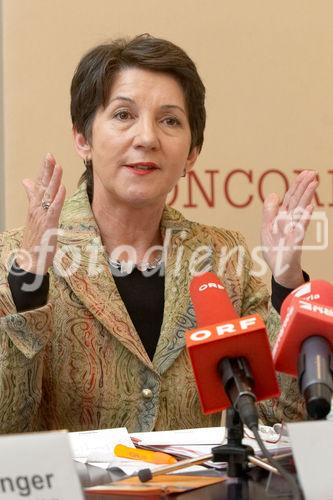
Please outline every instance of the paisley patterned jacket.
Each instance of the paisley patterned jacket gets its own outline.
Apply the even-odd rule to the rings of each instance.
[[[185,347],[184,332],[196,326],[195,318],[188,291],[193,262],[210,263],[213,271],[219,274],[238,313],[242,315],[258,312],[265,319],[272,344],[279,326],[279,316],[269,305],[269,295],[263,283],[251,275],[251,258],[239,233],[207,226],[187,220],[173,208],[165,208],[161,225],[167,252],[165,280],[165,301],[163,325],[153,361],[149,359],[117,290],[92,212],[84,185],[66,202],[62,213],[56,266],[50,269],[50,290],[47,305],[33,310],[17,314],[7,281],[8,256],[21,245],[22,229],[5,232],[0,237],[1,258],[0,279],[0,432],[18,432],[49,429],[66,429],[73,431],[125,426],[131,432],[213,426],[219,425],[220,414],[202,415],[191,367]],[[294,381],[284,376],[281,380],[282,394],[279,399],[260,404],[260,415],[265,423],[302,418],[303,408]]]

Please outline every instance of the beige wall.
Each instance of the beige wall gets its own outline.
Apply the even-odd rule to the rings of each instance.
[[[214,181],[214,199],[209,207],[193,176],[181,181],[175,206],[190,218],[238,229],[244,233],[251,247],[258,245],[262,202],[258,194],[259,183],[266,194],[271,190],[284,191],[283,172],[290,180],[294,169],[313,168],[320,173],[319,199],[331,222],[333,199],[333,5],[332,0],[169,0],[165,2],[154,0],[70,0],[3,0],[4,71],[5,213],[5,226],[9,228],[23,223],[26,203],[19,179],[34,175],[45,152],[52,151],[65,170],[65,181],[69,194],[73,191],[83,167],[73,151],[69,113],[69,86],[73,71],[81,55],[92,46],[109,38],[146,32],[170,39],[185,48],[196,62],[207,87],[208,122],[205,146],[195,171],[208,199],[212,198],[210,181]],[[313,278],[325,278],[333,281],[332,256],[329,250],[307,250],[304,263]],[[313,244],[318,238],[317,227],[313,226],[309,243]],[[246,208],[235,208],[232,204],[246,202],[249,198],[250,202]],[[235,174],[234,169],[243,169],[245,173]],[[267,173],[271,168],[280,172]]]

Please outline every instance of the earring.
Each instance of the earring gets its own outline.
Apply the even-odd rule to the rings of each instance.
[[[185,167],[183,171],[182,177],[186,177],[187,171]]]
[[[87,169],[90,168],[92,168],[92,160],[90,158],[86,157],[83,161],[84,161],[84,164]]]

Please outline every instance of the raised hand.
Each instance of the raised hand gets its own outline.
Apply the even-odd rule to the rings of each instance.
[[[55,159],[51,154],[47,154],[44,160],[36,181],[29,179],[22,180],[28,199],[28,211],[21,250],[16,256],[16,261],[20,268],[35,274],[43,274],[47,273],[48,269],[52,264],[56,250],[57,240],[57,232],[60,214],[64,203],[66,193],[65,188],[61,183],[62,173],[62,167],[56,163]]]
[[[313,209],[312,201],[314,193],[318,185],[316,177],[316,172],[305,170],[300,173],[294,180],[284,197],[281,207],[279,207],[279,199],[276,193],[272,193],[265,199],[263,211],[263,217],[261,235],[261,239],[263,250],[263,255],[276,281],[287,288],[295,288],[304,282],[301,265],[301,248]]]

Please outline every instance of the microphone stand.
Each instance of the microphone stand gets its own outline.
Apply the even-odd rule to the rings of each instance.
[[[235,483],[230,485],[229,498],[248,498],[248,483],[249,461],[250,457],[254,456],[254,451],[252,447],[242,444],[242,440],[244,436],[244,428],[238,412],[234,407],[229,407],[227,410],[226,424],[227,438],[227,443],[216,447],[212,448],[213,460],[215,462],[228,462],[227,473],[230,478],[234,478],[238,479]]]

